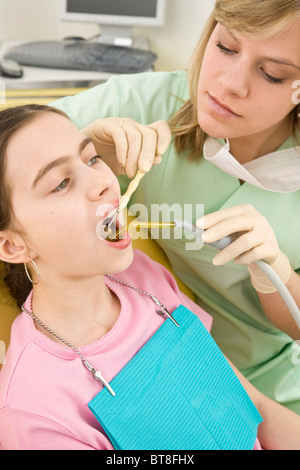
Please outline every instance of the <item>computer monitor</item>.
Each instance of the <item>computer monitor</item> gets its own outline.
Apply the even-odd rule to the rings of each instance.
[[[131,31],[133,26],[163,26],[164,20],[165,0],[61,0],[61,18],[66,21],[85,22],[91,22],[99,24],[101,29],[100,41],[120,45],[132,45]]]

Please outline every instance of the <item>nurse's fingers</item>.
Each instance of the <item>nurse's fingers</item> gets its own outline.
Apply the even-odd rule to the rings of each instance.
[[[213,260],[213,265],[223,265],[228,262],[233,260],[239,264],[247,264],[247,262],[251,263],[260,259],[261,259],[265,251],[264,243],[260,236],[257,232],[248,232],[242,235],[216,255]]]
[[[260,259],[270,262],[278,256],[279,249],[275,234],[272,228],[265,217],[257,211],[253,206],[246,204],[223,210],[213,213],[203,217],[195,223],[200,228],[204,227],[205,231],[202,236],[202,240],[206,243],[213,243],[229,235],[235,240],[214,257],[213,263],[217,265],[222,265],[232,260],[239,264],[249,264]]]
[[[196,221],[197,228],[201,229],[205,229],[209,228],[218,223],[229,218],[243,215],[243,214],[248,216],[254,218],[254,214],[258,214],[256,210],[252,205],[248,204],[240,205],[224,209],[219,210],[210,214],[203,216]]]
[[[122,169],[124,169],[125,168],[128,150],[128,142],[127,137],[125,131],[121,129],[117,129],[116,131],[112,133],[112,136],[115,148],[115,152],[117,160]]]
[[[159,155],[163,155],[166,151],[171,142],[172,136],[170,128],[167,122],[162,120],[153,123],[148,126],[153,129],[155,131],[157,135],[157,139],[156,154]]]
[[[172,137],[171,131],[169,126],[166,121],[161,120],[153,123],[147,126],[143,126],[140,124],[137,125],[138,129],[142,129],[143,137],[143,144],[138,166],[141,170],[146,172],[150,170],[153,164],[160,164],[162,160],[162,156],[166,151],[170,144]]]
[[[147,173],[151,168],[153,164],[159,164],[161,161],[161,155],[165,152],[169,145],[171,140],[171,132],[166,121],[158,121],[148,125],[143,125],[136,122],[130,118],[106,118],[97,122],[97,127],[94,122],[91,126],[90,134],[92,133],[94,142],[97,150],[104,157],[106,152],[110,153],[109,149],[114,146],[117,161],[123,171],[131,178],[135,175],[138,168]]]
[[[135,121],[128,119],[121,119],[121,127],[125,134],[127,142],[127,150],[126,155],[122,154],[122,163],[126,174],[131,178],[136,174],[137,168],[140,154],[142,146],[143,138],[141,133],[137,127]],[[118,157],[118,151],[117,153],[117,159]]]
[[[233,216],[216,223],[210,228],[206,229],[202,236],[203,242],[207,243],[211,243],[219,240],[229,235],[236,234],[243,232],[251,232],[254,227],[255,223],[254,218],[248,215],[242,214],[238,216]]]
[[[105,156],[108,149],[114,148],[116,157],[118,162],[123,169],[125,167],[128,150],[128,141],[127,137],[126,132],[121,125],[123,120],[119,118],[106,118],[97,120],[85,129],[89,130],[87,134],[91,136],[94,142],[96,150],[99,154]]]
[[[142,146],[139,158],[138,165],[139,169],[144,172],[148,172],[151,168],[157,155],[157,133],[149,126],[138,124],[137,123],[137,127],[140,131],[142,135]]]
[[[150,126],[137,123],[130,119],[122,119],[122,127],[126,134],[128,146],[125,165],[125,171],[128,176],[132,178],[135,175],[138,168],[144,172],[148,172],[154,163],[159,163],[159,159],[156,153],[157,143],[157,134]]]
[[[158,155],[154,158],[153,165],[160,164],[162,160],[162,157],[159,155]]]

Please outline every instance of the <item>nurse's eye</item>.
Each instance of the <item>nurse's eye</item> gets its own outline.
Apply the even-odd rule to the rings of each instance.
[[[216,44],[219,49],[220,49],[223,54],[228,55],[232,55],[237,53],[236,51],[229,49],[226,47],[220,42],[219,42]]]
[[[88,166],[92,166],[98,163],[99,161],[100,159],[101,161],[101,156],[97,155],[96,155],[90,159],[87,163]]]
[[[66,188],[68,185],[70,181],[70,180],[71,179],[67,178],[65,179],[52,191],[53,193],[58,192]]]
[[[263,72],[264,78],[269,82],[273,84],[282,84],[284,83],[284,79],[282,79],[276,78],[271,76],[265,72]]]

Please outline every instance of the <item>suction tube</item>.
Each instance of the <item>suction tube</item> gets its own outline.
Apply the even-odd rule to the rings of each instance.
[[[255,263],[269,279],[277,290],[280,295],[288,308],[294,319],[300,331],[300,312],[298,307],[292,296],[285,285],[277,274],[269,264],[262,260],[260,260]],[[186,230],[194,234],[197,238],[201,239],[204,230],[196,228],[194,225],[186,221],[175,221],[174,224],[174,228]],[[230,236],[228,236],[216,242],[210,243],[207,244],[219,250],[223,249],[234,241]]]

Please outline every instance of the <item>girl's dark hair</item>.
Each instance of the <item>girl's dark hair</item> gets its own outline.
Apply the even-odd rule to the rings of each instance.
[[[0,231],[8,230],[12,225],[13,219],[13,212],[11,204],[11,198],[10,189],[6,177],[6,153],[8,145],[15,133],[42,113],[51,112],[62,115],[67,118],[66,114],[59,110],[50,106],[34,104],[30,104],[8,108],[0,111]],[[5,281],[9,289],[11,294],[15,299],[19,308],[23,303],[32,289],[32,285],[26,275],[23,264],[13,264],[4,262],[5,270]]]

